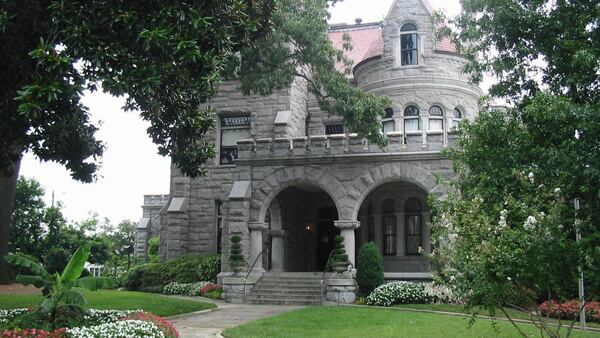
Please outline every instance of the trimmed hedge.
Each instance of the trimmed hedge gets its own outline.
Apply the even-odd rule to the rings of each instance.
[[[122,283],[126,289],[135,291],[140,290],[161,289],[166,285],[172,282],[185,283],[194,283],[200,281],[211,281],[216,282],[217,275],[220,271],[221,260],[219,255],[210,254],[212,255],[190,256],[184,256],[166,263],[152,263],[137,266],[128,272],[124,277]]]

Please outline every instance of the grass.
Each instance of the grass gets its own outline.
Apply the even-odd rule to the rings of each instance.
[[[193,312],[207,309],[214,308],[214,304],[192,300],[173,298],[158,294],[124,291],[109,290],[89,291],[83,291],[89,303],[89,308],[100,309],[133,310],[138,309],[153,313],[164,317]],[[0,309],[31,307],[39,303],[42,299],[42,295],[12,295],[0,294]]]
[[[515,337],[519,336],[518,332],[510,323],[502,321],[495,322],[483,319],[477,319],[472,326],[468,326],[470,318],[436,314],[363,307],[312,307],[289,312],[278,316],[260,320],[225,330],[222,335],[229,338],[244,337],[429,337],[442,337],[446,338],[457,337],[463,338],[486,337]],[[540,333],[532,324],[519,324],[520,328],[529,335],[533,337],[538,337]],[[581,338],[588,337],[598,337],[598,333],[574,331],[573,337]]]
[[[468,312],[463,305],[441,304],[400,304],[393,307],[414,309],[439,311],[466,314],[476,314],[480,316],[489,316],[489,312],[481,307],[475,307]],[[506,311],[512,319],[530,320],[530,316],[524,312],[509,308],[505,308]],[[497,309],[495,315],[498,318],[507,318],[500,309]],[[587,321],[586,326],[600,328],[600,324]],[[563,320],[562,323],[569,325],[570,321]],[[554,322],[558,323],[558,320],[550,319],[550,322]],[[579,325],[579,320],[574,324]]]

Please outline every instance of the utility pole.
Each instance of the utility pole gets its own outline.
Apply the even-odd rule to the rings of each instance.
[[[583,267],[580,263],[579,268],[580,276],[578,286],[579,292],[580,310],[581,308],[580,315],[580,321],[582,330],[586,330],[586,315],[585,311],[584,282],[584,278]],[[576,234],[576,241],[578,244],[581,240],[581,230],[579,226],[580,223],[578,217],[578,212],[580,209],[580,201],[578,197],[574,201],[575,214]]]

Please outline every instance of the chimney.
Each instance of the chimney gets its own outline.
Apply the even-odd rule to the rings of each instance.
[[[357,25],[361,24],[363,20],[361,19],[363,18],[357,18],[356,17],[355,22]]]

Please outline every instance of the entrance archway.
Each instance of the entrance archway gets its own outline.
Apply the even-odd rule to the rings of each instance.
[[[296,184],[280,191],[270,203],[268,210],[269,217],[265,220],[269,223],[268,239],[264,243],[270,246],[270,270],[278,271],[297,272],[323,271],[330,253],[334,247],[334,239],[341,231],[334,226],[334,221],[338,220],[338,212],[334,200],[322,189],[312,184]]]

